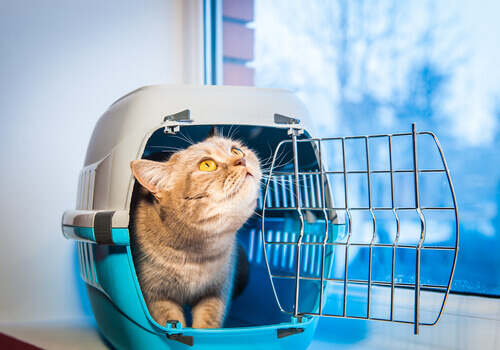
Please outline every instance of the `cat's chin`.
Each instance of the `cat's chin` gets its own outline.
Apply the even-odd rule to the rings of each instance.
[[[256,197],[258,196],[258,183],[254,176],[250,174],[247,174],[243,180],[241,185],[240,188],[236,191],[237,193],[237,197],[246,201],[248,199],[254,199],[250,197]],[[251,195],[252,193],[256,194],[252,196]]]

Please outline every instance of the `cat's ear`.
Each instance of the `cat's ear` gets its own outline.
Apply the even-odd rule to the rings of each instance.
[[[209,133],[206,138],[207,139],[213,137],[219,136],[218,130],[217,129],[215,125],[213,125]]]
[[[170,186],[171,173],[173,169],[173,164],[169,162],[159,162],[140,159],[142,160],[136,160],[130,163],[132,172],[139,183],[147,189],[157,198],[161,197],[169,190]]]

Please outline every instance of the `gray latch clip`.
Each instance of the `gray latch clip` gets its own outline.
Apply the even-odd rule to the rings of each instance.
[[[172,115],[169,115],[165,117],[162,124],[165,124],[165,131],[164,129],[165,134],[173,134],[177,133],[180,129],[180,127],[179,123],[190,123],[194,121],[190,119],[190,111],[191,110],[187,109]]]
[[[290,125],[290,127],[288,131],[288,135],[295,135],[297,136],[303,134],[303,129],[296,126],[294,126],[300,124],[300,120],[299,119],[290,117],[276,113],[274,115],[274,122],[277,124],[283,124]]]

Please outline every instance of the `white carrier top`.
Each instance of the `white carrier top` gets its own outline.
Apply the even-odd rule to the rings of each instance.
[[[103,115],[96,125],[89,144],[83,169],[80,177],[78,213],[66,213],[64,223],[75,225],[82,219],[90,225],[96,211],[115,211],[113,218],[113,226],[127,227],[128,223],[128,210],[134,182],[130,167],[131,161],[140,158],[151,135],[157,130],[163,128],[173,129],[185,125],[240,125],[267,126],[288,129],[291,125],[275,123],[275,113],[300,120],[294,127],[310,131],[309,115],[303,102],[289,90],[242,87],[207,86],[147,86],[138,89],[117,100]],[[189,110],[189,122],[176,117],[180,112]],[[82,216],[82,211],[89,211],[89,217]]]
[[[140,146],[142,142],[148,139],[152,132],[166,125],[164,121],[165,117],[189,109],[192,122],[188,125],[207,125],[234,124],[264,126],[280,126],[274,123],[274,114],[281,114],[286,116],[300,119],[302,128],[309,130],[305,125],[309,119],[309,115],[303,102],[289,90],[245,87],[209,86],[147,86],[138,89],[117,100],[104,114],[97,123],[90,142],[85,161],[85,166],[98,162],[108,155],[116,147],[122,147],[129,148],[132,153],[129,158],[129,162],[137,158],[142,150]],[[126,145],[121,144],[126,140]]]

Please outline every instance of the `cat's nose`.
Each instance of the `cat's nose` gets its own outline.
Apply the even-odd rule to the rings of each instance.
[[[240,166],[238,165],[246,166],[246,162],[245,158],[240,158],[236,160],[234,164],[234,166]]]

